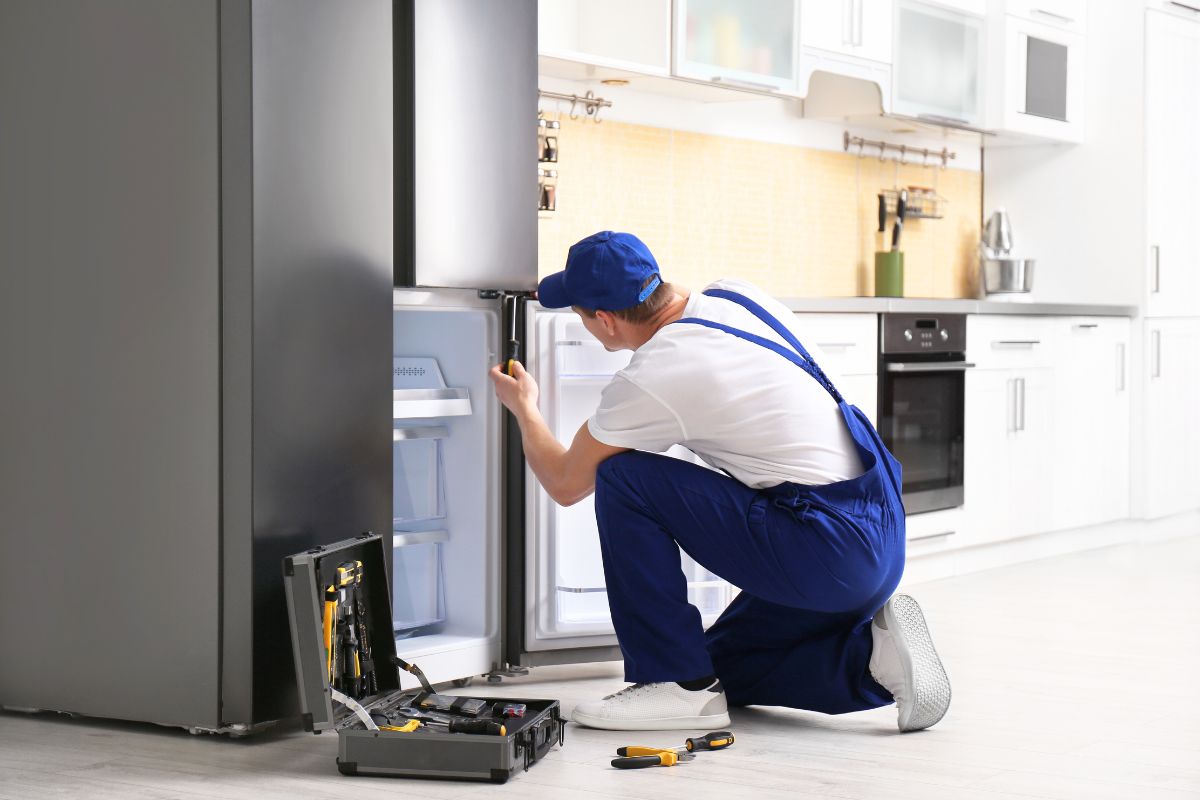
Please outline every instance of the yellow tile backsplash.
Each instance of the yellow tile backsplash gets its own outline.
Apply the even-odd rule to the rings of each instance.
[[[916,297],[975,297],[977,283],[976,248],[980,234],[981,175],[973,171],[896,165],[873,157],[622,123],[563,119],[559,139],[557,210],[539,215],[539,275],[561,270],[569,245],[590,234],[605,229],[629,231],[641,237],[656,255],[665,279],[696,288],[723,276],[741,277],[777,296],[848,296],[873,294],[873,254],[877,246],[876,195],[882,189],[908,185],[934,187],[946,200],[943,219],[907,220],[902,241],[905,258],[905,295]]]

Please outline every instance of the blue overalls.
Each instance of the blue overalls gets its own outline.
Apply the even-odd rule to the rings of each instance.
[[[872,615],[891,597],[903,572],[905,553],[904,512],[900,496],[901,469],[863,413],[844,399],[790,331],[757,303],[738,293],[713,288],[704,294],[738,303],[774,330],[792,349],[748,332],[705,319],[687,318],[675,322],[713,328],[776,352],[816,379],[836,401],[866,470],[860,477],[817,487],[790,483],[757,491],[726,475],[681,460],[639,451],[624,452],[601,463],[596,476],[595,504],[611,613],[625,662],[625,677],[628,682],[684,681],[717,674],[731,704],[785,706],[834,714],[891,704],[892,696],[869,675]],[[677,548],[742,591],[705,634],[699,611],[689,603]]]

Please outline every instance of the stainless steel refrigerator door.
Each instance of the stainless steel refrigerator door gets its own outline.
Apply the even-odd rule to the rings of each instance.
[[[536,70],[537,8],[535,0],[416,0],[411,4],[397,3],[397,285],[525,290],[537,286]],[[412,53],[403,52],[409,40]]]

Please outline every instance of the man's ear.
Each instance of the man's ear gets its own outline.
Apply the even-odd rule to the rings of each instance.
[[[616,331],[616,317],[610,312],[603,310],[597,310],[594,317],[599,320],[605,331],[610,336],[615,335]]]

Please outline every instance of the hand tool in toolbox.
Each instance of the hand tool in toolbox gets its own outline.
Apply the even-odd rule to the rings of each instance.
[[[680,762],[694,759],[696,751],[717,750],[726,748],[734,744],[735,738],[731,731],[710,732],[701,737],[687,738],[683,747],[667,748],[640,746],[624,746],[617,749],[618,758],[611,761],[611,766],[621,769],[632,769],[657,766],[673,766]]]
[[[384,538],[374,534],[365,535],[299,553],[284,559],[283,570],[303,720],[307,730],[337,733],[337,770],[346,775],[400,776],[482,780],[500,783],[537,762],[563,739],[565,723],[556,700],[458,697],[437,694],[418,666],[396,656],[391,614],[392,596],[387,581],[388,552]],[[402,689],[402,674],[408,672],[422,684],[419,689]]]

